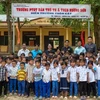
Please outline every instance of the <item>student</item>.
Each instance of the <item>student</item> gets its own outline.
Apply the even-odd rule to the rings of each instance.
[[[8,75],[8,81],[9,79],[8,84],[8,91],[10,91],[10,86],[9,88],[10,84],[10,68],[12,67],[12,63],[10,62],[12,62],[12,58],[8,57],[7,56],[6,62],[7,62],[5,66],[7,70],[7,75],[8,73],[7,77]]]
[[[58,61],[56,59],[53,63],[53,68],[51,69],[52,75],[52,90],[53,96],[51,97],[57,99],[58,93],[58,82],[60,82],[60,76],[58,66]]]
[[[94,76],[95,70],[93,68],[93,61],[89,61],[88,64],[88,71],[87,69],[88,75],[88,89],[87,93],[88,97],[86,98],[90,98],[91,89],[93,92],[93,96],[95,97],[93,97],[95,100],[96,96],[96,89],[95,78],[95,74]]]
[[[50,63],[48,61],[45,65],[45,69],[44,69],[42,74],[43,78],[43,98],[47,98],[50,99],[50,86],[51,76]]]
[[[6,62],[7,61],[3,60],[2,61],[0,68],[0,97],[2,95],[2,91],[3,89],[2,88],[4,87],[4,95],[6,98],[7,92],[7,83],[8,81],[7,70],[5,66]]]
[[[41,61],[40,60],[36,60],[35,62],[35,66],[36,66],[33,71],[33,76],[35,84],[35,99],[39,99],[37,98],[42,99],[42,74],[43,68],[41,66]]]
[[[26,89],[26,97],[29,97],[30,93],[30,87],[33,91],[34,90],[33,77],[33,72],[34,66],[34,62],[33,58],[30,57],[29,60],[29,62],[26,68],[26,82],[27,80]]]
[[[17,73],[18,85],[18,93],[20,97],[21,95],[24,96],[25,92],[25,81],[26,77],[25,64],[26,63],[22,62],[20,64],[20,71],[19,69]]]
[[[96,67],[97,79],[97,87],[98,85],[97,92],[98,94],[97,95],[100,100],[100,58],[98,58],[98,65]]]
[[[73,89],[74,91],[74,98],[76,99],[78,94],[78,90],[77,79],[77,70],[76,63],[75,59],[72,59],[70,62],[70,67],[68,69],[68,82],[70,82],[70,98],[72,98],[73,94]]]
[[[16,96],[16,89],[17,77],[17,72],[18,70],[17,63],[14,59],[12,62],[12,67],[10,69],[10,94],[11,96],[14,89],[14,93]]]
[[[82,99],[86,99],[87,87],[87,75],[88,75],[87,71],[87,67],[85,66],[85,62],[86,60],[85,59],[81,59],[80,62],[80,66],[77,71],[78,78],[79,86],[79,91],[81,98]]]
[[[61,95],[60,99],[63,99],[63,96],[65,96],[64,99],[67,99],[68,91],[69,89],[67,79],[67,73],[68,69],[67,64],[66,62],[62,62],[61,64],[60,77],[60,87]]]

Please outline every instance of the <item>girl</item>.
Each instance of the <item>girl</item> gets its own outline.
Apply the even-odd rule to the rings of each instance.
[[[72,98],[73,92],[73,88],[74,90],[74,97],[76,100],[78,92],[77,78],[77,72],[76,61],[74,59],[70,61],[70,65],[71,65],[68,69],[68,82],[70,82],[70,98]]]
[[[56,99],[58,95],[58,83],[60,80],[59,69],[58,65],[58,61],[56,60],[54,60],[53,65],[54,68],[51,69],[52,77],[52,90],[53,94],[52,98],[55,98]]]
[[[68,89],[70,88],[68,88],[67,75],[67,68],[68,70],[67,66],[66,68],[67,64],[66,62],[62,62],[61,64],[60,77],[60,87],[61,95],[60,99],[63,99],[63,96],[65,96],[64,100],[65,99],[67,99]]]
[[[79,90],[80,88],[79,92],[81,97],[81,99],[86,99],[87,87],[87,67],[85,65],[86,60],[85,59],[81,59],[80,62],[80,66],[77,71],[78,79],[79,85]]]
[[[88,71],[87,69],[88,75],[88,89],[87,94],[89,99],[91,91],[92,88],[93,94],[94,97],[92,98],[96,98],[96,90],[95,77],[95,73],[94,75],[95,71],[93,67],[93,61],[89,61],[88,64]]]
[[[100,58],[98,58],[98,66],[96,67],[97,79],[97,85],[98,87],[97,89],[98,93],[97,91],[99,100],[100,98]]]

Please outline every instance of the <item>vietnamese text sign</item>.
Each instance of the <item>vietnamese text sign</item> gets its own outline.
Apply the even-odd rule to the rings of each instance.
[[[26,18],[31,17],[40,17],[55,18],[90,18],[91,14],[91,6],[89,5],[78,5],[74,4],[76,5],[70,4],[35,4],[19,3],[13,3],[12,6],[12,16],[15,17],[22,17]]]

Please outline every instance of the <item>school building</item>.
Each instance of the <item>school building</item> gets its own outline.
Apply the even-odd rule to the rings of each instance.
[[[50,22],[50,19],[46,18],[33,18],[35,19],[31,19],[29,23],[26,24],[21,28],[20,33],[20,44],[24,43],[24,41],[27,45],[27,48],[31,49],[30,50],[34,49],[36,43],[38,43],[40,45],[40,49],[44,50],[48,48],[47,47],[48,43],[50,43],[54,46],[52,47],[55,48],[59,46],[59,47],[63,47],[64,43],[64,41],[68,39],[69,41],[70,39],[70,45],[74,47],[79,39],[81,39],[81,33],[83,32],[84,34],[82,35],[84,39],[85,44],[87,41],[88,33],[88,29],[84,29],[80,30],[81,31],[77,33],[73,31],[73,29],[69,27],[64,27],[61,25],[60,24],[54,25]],[[0,24],[0,52],[7,52],[8,50],[8,32],[6,20],[6,16],[5,15],[1,15],[3,16],[0,16],[0,21],[1,19]],[[15,49],[16,53],[18,51],[18,47],[17,43],[18,35],[16,28],[16,22],[15,25]],[[22,24],[24,19],[21,19],[21,24]]]

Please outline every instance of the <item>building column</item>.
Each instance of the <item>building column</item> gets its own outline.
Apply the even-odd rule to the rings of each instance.
[[[66,40],[69,40],[68,32],[68,28],[66,28]]]
[[[42,51],[43,47],[43,39],[42,36],[43,38],[42,33],[42,26],[40,26],[40,48]]]

